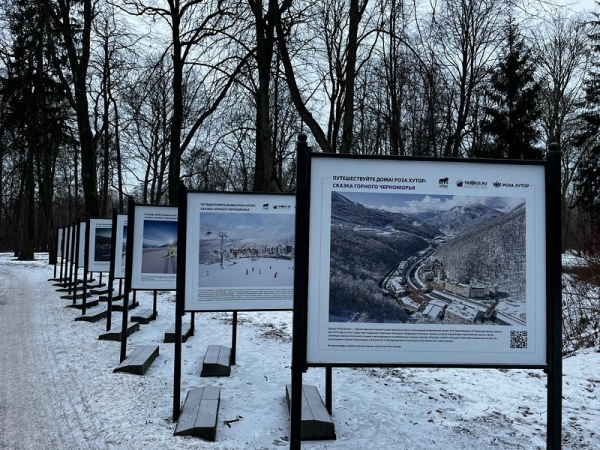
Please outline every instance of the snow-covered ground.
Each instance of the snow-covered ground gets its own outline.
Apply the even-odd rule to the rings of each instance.
[[[128,338],[128,353],[139,345],[160,344],[160,354],[144,376],[111,372],[119,364],[119,342],[97,340],[106,327],[105,321],[94,323],[74,321],[81,311],[64,307],[71,302],[63,299],[48,280],[54,273],[44,253],[34,262],[19,263],[9,254],[0,254],[0,328],[0,393],[0,448],[21,450],[53,448],[89,449],[275,449],[289,447],[289,421],[285,401],[285,385],[290,382],[291,338],[291,312],[250,312],[238,314],[237,362],[229,378],[200,378],[202,358],[208,344],[231,344],[231,313],[205,313],[196,315],[196,334],[183,344],[182,401],[190,388],[207,385],[222,387],[217,442],[207,442],[191,437],[174,437],[172,417],[173,373],[173,344],[163,344],[164,333],[174,322],[174,292],[158,293],[158,318]],[[303,442],[304,449],[545,449],[546,417],[546,375],[540,370],[396,369],[333,368],[333,418],[338,439],[334,441]],[[599,449],[600,441],[600,353],[588,349],[564,360],[563,407],[563,449]],[[21,400],[11,397],[11,377],[19,376],[14,362],[1,357],[8,345],[15,345],[6,329],[27,326],[25,348],[31,347],[37,362],[18,384],[28,391],[23,394],[22,404],[32,398],[47,402],[51,415],[44,424],[38,411],[30,408],[10,409]],[[18,301],[31,303],[30,324],[12,324],[6,319]],[[304,382],[316,385],[324,396],[324,369],[312,369],[304,377]],[[152,294],[139,292],[140,308],[152,306]],[[42,436],[52,437],[52,448],[35,439]],[[113,326],[120,323],[121,313],[113,313]],[[1,418],[12,417],[8,423]]]
[[[289,287],[293,286],[294,277],[293,272],[293,260],[270,258],[241,258],[234,260],[227,260],[221,268],[220,263],[208,264],[201,264],[199,267],[199,283],[201,287],[213,287],[217,286],[240,287],[271,287],[282,286]]]

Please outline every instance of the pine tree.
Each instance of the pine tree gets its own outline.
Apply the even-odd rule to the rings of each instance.
[[[575,187],[578,194],[576,204],[591,214],[592,224],[592,233],[597,236],[600,234],[600,14],[593,13],[596,19],[590,23],[591,29],[589,34],[591,55],[590,60],[591,64],[585,79],[585,107],[581,117],[584,125],[581,132],[574,140],[573,144],[581,150],[583,154],[575,179]],[[586,240],[594,239],[591,235]]]
[[[47,242],[53,242],[52,213],[54,168],[59,146],[65,141],[66,102],[62,88],[52,73],[48,48],[51,37],[46,22],[45,6],[38,0],[16,0],[7,7],[7,14],[10,19],[10,31],[13,39],[10,58],[8,62],[6,77],[0,78],[0,86],[7,99],[6,126],[10,128],[14,146],[20,159],[21,186],[19,190],[20,220],[20,230],[21,234],[18,252],[20,259],[33,259],[34,245],[36,241],[36,232],[48,231]],[[35,201],[36,195],[40,204],[41,214],[48,229],[36,230],[36,221]],[[45,238],[37,241],[45,242]]]
[[[487,92],[489,105],[484,108],[486,116],[481,126],[484,136],[488,137],[486,144],[476,149],[475,156],[484,157],[519,159],[540,159],[542,155],[541,149],[537,148],[535,144],[539,137],[539,132],[535,125],[541,115],[538,98],[540,87],[534,77],[535,68],[531,55],[530,49],[526,47],[517,25],[509,17],[505,29],[505,44],[497,67],[491,72],[490,88]]]

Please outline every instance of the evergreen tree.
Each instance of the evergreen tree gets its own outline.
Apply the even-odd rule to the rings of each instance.
[[[581,150],[583,155],[575,177],[575,188],[578,194],[575,206],[580,206],[591,214],[592,226],[592,235],[583,239],[590,241],[600,234],[600,14],[594,12],[595,19],[589,23],[591,27],[589,37],[591,55],[590,64],[585,81],[585,92],[586,96],[584,110],[581,116],[583,124],[582,130],[574,139],[573,144]]]
[[[45,8],[39,0],[15,0],[7,9],[7,13],[10,18],[10,30],[13,41],[5,77],[0,78],[0,86],[7,100],[5,115],[5,126],[11,128],[12,144],[16,150],[19,159],[21,183],[18,201],[20,208],[20,242],[17,250],[20,259],[33,259],[34,245],[41,232],[47,231],[48,235],[37,242],[53,242],[52,208],[54,185],[54,169],[59,147],[65,141],[66,103],[64,93],[52,72],[48,47],[51,38],[46,22]],[[36,224],[40,224],[39,217],[36,217],[36,196],[39,201],[41,216],[47,228],[36,230]]]
[[[481,124],[481,130],[488,139],[475,150],[475,156],[484,157],[519,159],[541,159],[542,151],[534,145],[539,138],[539,132],[536,127],[536,123],[541,115],[538,98],[540,86],[535,80],[534,76],[535,68],[531,55],[531,50],[525,46],[525,42],[513,20],[509,18],[505,27],[505,44],[497,67],[491,72],[490,87],[487,93],[488,105],[484,109],[486,117]]]

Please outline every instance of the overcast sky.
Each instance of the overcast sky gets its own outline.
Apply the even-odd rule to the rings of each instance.
[[[457,195],[434,195],[412,194],[387,194],[363,192],[341,192],[342,195],[349,199],[365,206],[397,213],[410,214],[415,214],[429,212],[445,211],[457,206],[467,206],[480,204],[507,213],[515,207],[525,202],[524,198],[510,197],[492,197]]]

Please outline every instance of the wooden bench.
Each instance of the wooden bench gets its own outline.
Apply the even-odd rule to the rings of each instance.
[[[101,295],[108,294],[109,290],[107,286],[102,289],[95,288],[90,290],[89,292],[95,295]]]
[[[82,292],[75,294],[73,292],[70,294],[60,296],[61,299],[69,300],[73,300],[73,298],[78,299],[83,299],[84,297],[84,296],[83,292]],[[89,298],[94,296],[94,294],[87,292],[84,298]]]
[[[315,385],[303,385],[302,384],[302,392],[301,433],[301,440],[336,440],[335,427],[331,417]],[[291,403],[291,383],[286,386],[286,399],[289,411]]]
[[[190,323],[182,323],[182,342],[186,342],[188,338],[192,335],[192,329]],[[176,339],[175,328],[174,324],[166,333],[165,331],[164,342],[167,343],[175,343]]]
[[[74,281],[70,281],[70,278],[67,278],[68,281],[60,283],[53,284],[53,286],[63,288],[67,288],[70,286],[74,286],[75,284],[75,282]],[[82,286],[83,284],[83,279],[78,279],[77,284],[78,286]],[[88,282],[92,281],[94,280],[88,280]]]
[[[119,301],[121,302],[113,302],[112,306],[112,310],[115,311],[123,311],[123,307],[124,301]],[[129,299],[129,310],[133,309],[139,306],[139,303],[136,299],[135,303],[132,299]]]
[[[148,309],[137,312],[131,315],[131,321],[133,322],[137,322],[141,324],[147,324],[151,321],[156,319],[153,309]]]
[[[122,326],[120,325],[114,328],[103,334],[99,335],[99,340],[121,341],[122,331]],[[135,322],[130,322],[127,327],[126,336],[129,336],[135,332],[139,331],[139,323]]]
[[[194,436],[199,437],[208,441],[215,441],[218,416],[218,411],[220,403],[220,387],[207,386],[193,389],[188,392],[174,432],[174,436]]]
[[[147,370],[159,354],[159,345],[145,345],[137,348],[118,366],[112,372],[125,372],[140,375],[144,375]]]
[[[108,315],[108,311],[107,309],[103,309],[91,314],[87,313],[79,316],[74,319],[76,321],[97,322],[107,317]]]
[[[122,294],[119,295],[118,292],[114,291],[113,290],[113,294],[112,301],[115,302],[121,300],[124,298],[124,295]],[[100,295],[98,299],[102,302],[108,302],[109,298],[108,295]]]
[[[99,300],[97,299],[87,299],[86,297],[86,308],[92,308],[99,305]],[[68,307],[78,309],[83,309],[83,303],[74,303],[76,304],[70,304],[66,306]]]
[[[229,347],[217,345],[209,345],[204,358],[201,374],[201,377],[211,377],[230,376],[231,370],[231,348]]]

